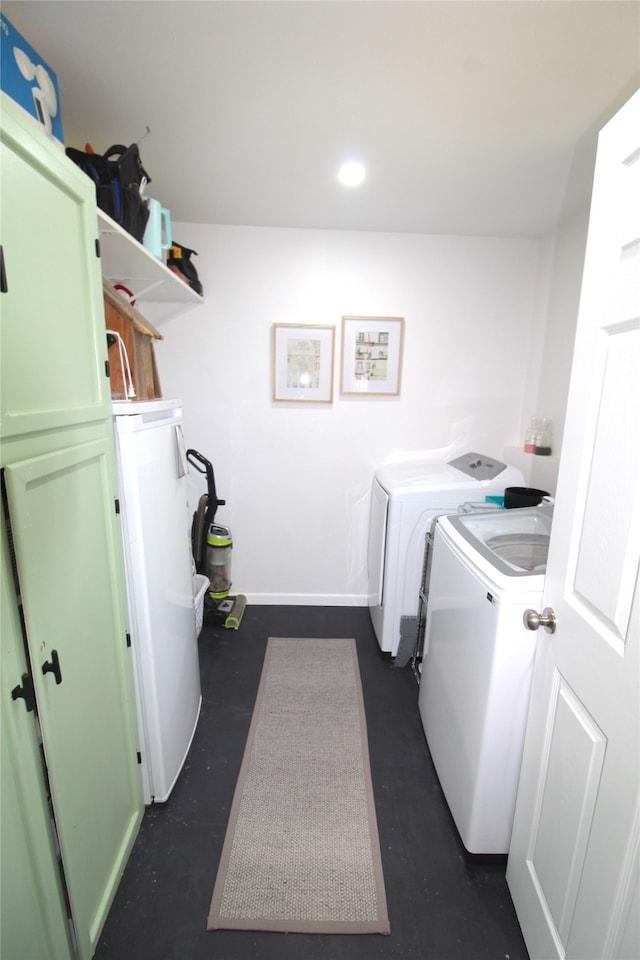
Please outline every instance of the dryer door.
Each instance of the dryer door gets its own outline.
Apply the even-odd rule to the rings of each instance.
[[[389,498],[388,494],[375,478],[372,485],[368,547],[368,598],[370,607],[381,607],[383,603],[384,583],[384,568]]]

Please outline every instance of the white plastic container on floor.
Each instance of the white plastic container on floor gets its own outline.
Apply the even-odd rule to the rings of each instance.
[[[199,636],[203,626],[204,600],[206,592],[210,584],[209,578],[201,574],[194,574],[193,581],[194,607],[196,619],[196,637]]]

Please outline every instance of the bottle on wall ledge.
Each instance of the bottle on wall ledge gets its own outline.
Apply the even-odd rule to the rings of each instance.
[[[531,454],[547,456],[551,454],[552,422],[550,419],[533,416],[527,429],[525,434],[524,451]]]
[[[535,454],[539,455],[548,456],[552,454],[552,438],[553,426],[552,421],[548,418],[543,418],[541,422],[540,441],[535,450]]]
[[[530,422],[525,434],[524,451],[531,454],[535,454],[535,448],[540,435],[540,421],[538,417],[532,416]]]

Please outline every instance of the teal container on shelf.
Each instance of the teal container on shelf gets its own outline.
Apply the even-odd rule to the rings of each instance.
[[[149,212],[149,216],[143,238],[143,244],[147,250],[163,262],[166,262],[166,252],[172,245],[171,218],[170,211],[162,206],[156,199],[148,198],[146,202]]]

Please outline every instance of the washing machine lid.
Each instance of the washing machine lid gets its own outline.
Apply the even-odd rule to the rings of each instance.
[[[486,513],[447,516],[440,519],[439,523],[442,529],[475,564],[495,581],[504,578],[529,578],[532,590],[537,588],[545,573],[553,515],[553,505],[545,504],[538,507],[494,511]]]

